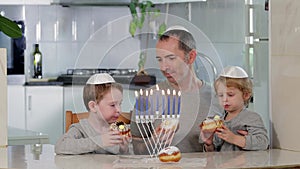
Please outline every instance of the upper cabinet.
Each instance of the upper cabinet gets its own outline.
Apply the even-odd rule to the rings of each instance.
[[[130,4],[131,0],[52,0],[52,4],[56,4],[66,6],[127,6]],[[155,4],[159,4],[174,3],[190,2],[203,1],[207,1],[205,0],[150,0]],[[140,2],[145,1],[147,0],[140,0]]]
[[[0,5],[50,5],[52,1],[53,0],[1,0],[0,3]]]

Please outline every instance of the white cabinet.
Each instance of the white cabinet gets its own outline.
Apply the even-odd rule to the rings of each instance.
[[[52,2],[52,0],[1,0],[0,3],[0,5],[50,5]]]
[[[8,125],[12,127],[23,129],[25,129],[25,90],[23,85],[8,85],[7,89],[8,105]]]
[[[64,111],[69,110],[73,111],[74,112],[86,112],[87,110],[84,105],[83,98],[83,85],[74,86],[76,85],[72,86],[70,86],[64,87]]]
[[[57,140],[63,133],[63,128],[64,124],[63,119],[64,114],[63,107],[63,87],[59,86],[26,86],[25,89],[26,99],[25,97],[26,107],[26,129],[30,130],[37,131],[48,134],[50,139],[50,144],[55,144]]]

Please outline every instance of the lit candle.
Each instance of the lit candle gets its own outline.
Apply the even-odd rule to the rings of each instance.
[[[179,90],[178,95],[178,110],[177,115],[181,114],[180,113],[181,99],[181,92]]]
[[[165,97],[164,99],[165,95],[165,91],[163,89],[162,91],[162,115],[165,115],[164,106],[164,101]]]
[[[168,115],[170,115],[170,89],[167,89],[168,101]]]
[[[136,101],[135,105],[136,103],[135,107],[136,105],[136,116],[138,116],[138,91],[135,91]]]
[[[153,89],[150,89],[150,107],[151,105],[150,112],[150,116],[153,112]]]
[[[172,108],[173,112],[172,115],[175,115],[175,104],[176,106],[175,102],[176,92],[177,91],[173,90],[173,110]]]
[[[146,102],[145,100],[146,104],[146,110],[145,111],[147,112],[145,112],[147,116],[149,114],[148,105],[148,101],[149,97],[148,99],[149,93],[147,89],[146,92]]]
[[[156,96],[156,110],[158,113],[159,109],[159,94],[158,96],[159,92],[159,87],[160,86],[156,85],[156,91],[157,89]]]
[[[144,90],[140,89],[140,110],[142,113],[144,109],[143,108],[143,91]]]

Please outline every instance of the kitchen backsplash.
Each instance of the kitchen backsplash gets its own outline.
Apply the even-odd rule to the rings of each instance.
[[[0,10],[5,11],[5,15],[14,20],[25,20],[26,28],[25,32],[27,47],[25,54],[25,70],[28,72],[30,65],[30,57],[33,50],[33,43],[40,43],[40,49],[43,53],[43,69],[44,77],[55,77],[62,73],[66,73],[66,69],[81,68],[138,68],[138,61],[141,45],[139,37],[132,38],[128,30],[131,17],[129,8],[125,6],[80,6],[64,7],[57,5],[0,5]],[[244,65],[244,32],[245,28],[244,7],[244,1],[236,0],[227,0],[223,1],[215,0],[211,0],[206,2],[197,2],[193,3],[190,11],[192,16],[190,22],[194,24],[190,28],[201,33],[198,40],[198,50],[210,57],[216,62],[218,67],[229,64]],[[168,17],[168,25],[181,24],[188,20],[187,2],[186,3],[170,4],[168,13],[172,15]],[[157,64],[154,58],[147,60],[147,67],[156,67]],[[163,14],[166,10],[166,5],[159,6]],[[155,40],[152,36],[152,42],[150,42],[150,47],[154,47]],[[172,19],[172,16],[179,16],[180,20]]]

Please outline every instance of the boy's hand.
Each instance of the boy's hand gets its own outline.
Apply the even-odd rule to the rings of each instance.
[[[109,131],[101,135],[102,143],[103,147],[107,147],[117,145],[122,143],[123,141],[123,136],[120,135],[119,131]]]
[[[224,127],[224,124],[222,128],[218,128],[216,131],[217,136],[227,142],[238,146],[243,148],[244,146],[245,148],[245,143],[246,141],[244,135],[237,135],[235,134],[225,126]]]
[[[200,130],[200,135],[203,142],[207,145],[212,145],[213,144],[213,140],[214,132],[206,132],[202,130]]]

